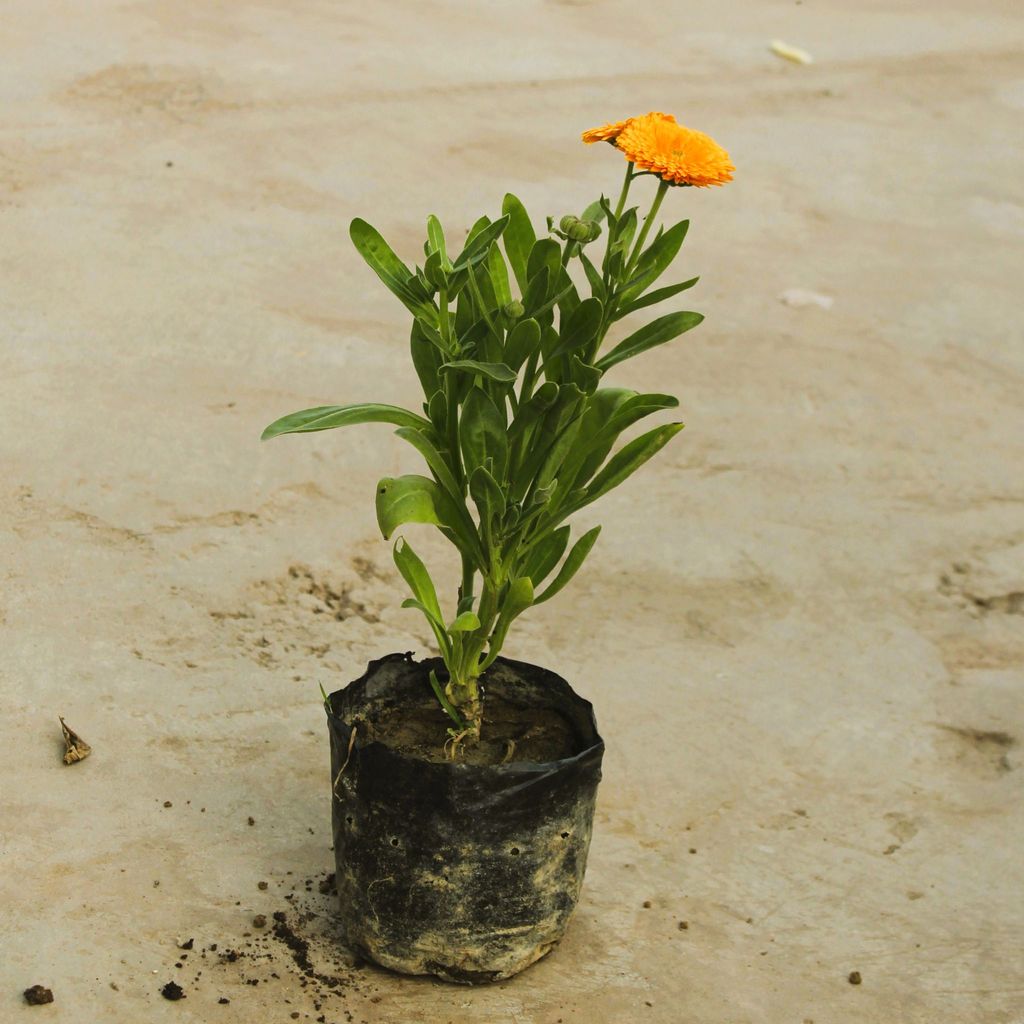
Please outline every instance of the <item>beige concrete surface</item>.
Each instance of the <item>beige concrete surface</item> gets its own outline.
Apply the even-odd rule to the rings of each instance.
[[[3,11],[0,71],[0,469],[0,1018],[4,1021],[328,1021],[717,1024],[1018,1024],[1024,1020],[1024,772],[1024,339],[1022,333],[1024,26],[1017,0],[915,2],[493,3],[176,0],[9,0]],[[538,219],[575,210],[621,180],[618,155],[578,144],[581,128],[653,108],[671,111],[725,143],[739,168],[729,188],[672,193],[669,215],[694,217],[680,273],[703,277],[682,305],[708,314],[701,329],[614,372],[628,386],[679,393],[688,428],[662,456],[585,518],[606,525],[592,562],[559,600],[523,620],[507,652],[557,669],[595,701],[609,748],[587,885],[567,940],[553,955],[509,984],[472,991],[357,969],[324,998],[303,987],[288,956],[175,968],[177,939],[243,950],[252,915],[281,909],[293,884],[329,961],[330,917],[303,884],[330,869],[326,732],[316,693],[359,675],[370,656],[428,645],[373,522],[373,483],[416,462],[384,426],[258,444],[270,419],[306,405],[367,399],[416,403],[405,315],[349,247],[347,220],[362,214],[414,260],[428,211],[459,231],[515,190]],[[58,712],[95,747],[84,764],[61,766]],[[767,50],[774,37],[811,51],[815,64],[791,66]],[[833,297],[830,310],[779,301],[793,287]],[[38,982],[54,989],[53,1007],[27,1008],[20,991]],[[183,978],[186,1000],[166,1002],[159,986]],[[417,546],[437,565],[444,546],[417,533]]]

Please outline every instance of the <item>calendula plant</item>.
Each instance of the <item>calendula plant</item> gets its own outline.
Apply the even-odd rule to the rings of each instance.
[[[404,604],[423,613],[436,639],[448,678],[429,677],[438,700],[454,724],[450,734],[459,742],[479,736],[483,712],[480,677],[499,655],[514,620],[528,609],[554,598],[577,573],[596,541],[600,526],[588,530],[571,545],[570,517],[625,481],[684,427],[678,421],[654,427],[614,451],[622,433],[643,418],[678,405],[676,397],[606,386],[605,376],[620,363],[676,338],[702,321],[701,313],[669,312],[647,322],[605,352],[605,337],[618,322],[687,290],[698,278],[653,289],[675,258],[688,231],[688,219],[652,231],[669,188],[721,184],[732,178],[728,154],[709,137],[680,125],[669,115],[653,113],[583,133],[583,142],[607,141],[626,156],[626,175],[616,204],[602,197],[577,216],[566,216],[539,238],[522,203],[509,193],[496,220],[480,217],[456,253],[435,216],[428,217],[423,265],[410,269],[371,225],[358,218],[351,223],[351,240],[370,267],[412,315],[411,358],[425,396],[421,413],[377,403],[314,407],[284,417],[267,427],[262,437],[326,430],[358,423],[387,422],[422,455],[429,474],[382,479],[377,486],[376,513],[385,540],[406,523],[434,524],[460,553],[462,572],[454,614],[446,616],[427,568],[403,537],[393,545],[394,562],[413,594]],[[644,219],[627,203],[634,180],[646,175],[658,183]],[[604,237],[603,252],[592,257],[587,250]]]

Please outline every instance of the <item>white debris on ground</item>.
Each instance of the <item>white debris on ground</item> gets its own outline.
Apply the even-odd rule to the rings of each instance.
[[[779,299],[783,304],[793,308],[817,307],[824,310],[830,310],[834,302],[833,297],[805,289],[799,288],[791,288],[780,293]]]
[[[769,48],[773,53],[781,58],[796,64],[805,65],[813,63],[813,58],[811,54],[800,48],[792,46],[780,40],[776,39],[770,43]]]

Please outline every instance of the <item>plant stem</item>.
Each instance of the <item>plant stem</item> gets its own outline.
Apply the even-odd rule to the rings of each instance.
[[[620,217],[625,204],[632,178],[634,166],[630,161],[627,166],[626,174],[614,214],[616,220]]]
[[[661,181],[649,212],[645,219],[639,235],[623,275],[624,281],[628,282],[635,265],[643,251],[643,247],[665,196],[670,186],[668,182]]]

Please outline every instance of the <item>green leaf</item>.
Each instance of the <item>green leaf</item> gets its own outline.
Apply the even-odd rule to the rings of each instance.
[[[600,272],[586,254],[582,250],[579,254],[579,258],[583,266],[592,291],[594,295],[604,301],[606,294],[605,286]]]
[[[261,439],[265,440],[288,433],[313,432],[367,422],[386,422],[401,426],[420,427],[429,426],[429,422],[422,417],[402,408],[382,404],[364,403],[344,406],[326,406],[311,408],[287,415],[275,421],[264,430]]]
[[[529,577],[537,584],[541,583],[550,574],[561,559],[568,545],[571,529],[567,524],[555,530],[536,545],[529,553],[523,568],[523,574]]]
[[[637,211],[634,207],[626,210],[619,219],[616,225],[614,240],[610,246],[609,253],[619,253],[623,254],[629,250],[637,227]]]
[[[529,356],[539,347],[541,334],[540,326],[534,318],[520,320],[509,332],[505,342],[504,356],[505,362],[513,371],[518,371]]]
[[[465,247],[453,264],[453,270],[457,271],[478,262],[487,256],[487,251],[493,242],[500,238],[509,222],[509,216],[503,216],[470,236]]]
[[[459,436],[467,475],[471,476],[477,466],[483,466],[488,458],[492,459],[496,476],[502,479],[506,470],[508,458],[508,440],[504,416],[483,388],[473,386],[463,406],[460,421]]]
[[[521,294],[525,294],[528,279],[527,268],[530,253],[536,240],[536,236],[528,214],[520,200],[510,192],[504,198],[502,209],[503,214],[508,216],[509,222],[503,237],[503,245]]]
[[[680,283],[655,290],[618,309],[613,317],[616,321],[638,310],[661,302],[691,288],[699,281],[699,276]]]
[[[689,220],[683,220],[659,235],[646,251],[639,258],[634,276],[627,284],[622,296],[622,300],[628,302],[639,295],[656,280],[670,265],[681,247],[689,226]]]
[[[574,351],[586,348],[595,338],[602,322],[603,305],[600,299],[592,297],[585,300],[578,305],[569,317],[562,330],[559,342],[547,358],[554,359]]]
[[[550,298],[552,294],[558,287],[562,272],[561,259],[561,248],[556,240],[548,238],[541,238],[536,241],[531,250],[527,267],[527,279],[531,282],[542,269],[546,269],[548,273],[548,283],[545,298]],[[531,310],[528,304],[527,311]]]
[[[581,216],[581,220],[591,220],[599,223],[605,218],[605,207],[602,201],[603,197],[600,199],[596,200],[586,207]]]
[[[508,384],[516,381],[517,373],[510,367],[504,363],[481,362],[476,360],[464,359],[446,363],[440,368],[441,372],[454,371],[459,371],[474,375],[479,375],[500,383]]]
[[[475,321],[470,327],[459,334],[458,349],[464,353],[474,353],[482,346],[486,339],[490,329],[486,321],[482,318]]]
[[[435,670],[431,669],[429,673],[429,678],[430,684],[439,702],[445,711],[453,721],[458,730],[462,731],[466,729],[466,724],[455,707],[449,701],[437,677]]]
[[[470,611],[459,614],[455,620],[449,625],[448,630],[450,633],[463,632],[471,632],[481,628],[481,624],[477,615]]]
[[[492,244],[487,255],[486,266],[494,294],[497,306],[502,307],[509,303],[512,298],[507,269],[504,258],[499,247]]]
[[[461,501],[462,493],[448,464],[441,455],[438,449],[422,431],[411,428],[400,428],[394,432],[397,436],[411,444],[419,451],[441,485],[451,496],[454,501]]]
[[[535,318],[551,304],[546,305],[549,280],[549,272],[547,267],[541,267],[530,279],[524,294],[523,301],[525,312]]]
[[[446,274],[443,269],[440,254],[432,251],[427,257],[424,266],[423,275],[429,286],[428,291],[431,296],[441,287],[446,285],[447,279]]]
[[[438,389],[430,398],[427,404],[427,408],[430,424],[439,434],[443,435],[447,428],[447,417],[448,401],[444,391]]]
[[[621,433],[638,420],[659,411],[679,406],[678,400],[672,396],[653,394],[637,395],[631,392],[625,392],[626,397],[611,408],[606,408],[601,416],[592,420],[586,419],[580,434],[582,442],[574,452],[562,475],[562,491],[574,485],[579,486],[586,483],[601,466]]]
[[[594,544],[601,530],[601,526],[596,526],[581,537],[573,547],[552,583],[535,599],[534,604],[540,604],[550,599],[566,586],[582,565]]]
[[[493,540],[493,525],[498,518],[504,514],[505,506],[505,498],[500,486],[488,470],[483,466],[478,466],[472,473],[469,482],[469,492],[478,510],[481,526],[481,531],[485,539],[485,544],[490,547]]]
[[[546,413],[557,401],[559,392],[558,385],[552,382],[544,382],[528,401],[520,405],[508,430],[509,440],[513,447],[513,460],[511,476],[514,490],[518,489],[520,499],[529,483],[522,471],[525,453],[529,453],[535,436],[542,423]]]
[[[393,548],[393,556],[396,566],[417,599],[424,608],[427,614],[442,625],[443,619],[435,587],[427,569],[404,538],[397,538]]]
[[[446,244],[443,229],[437,217],[431,214],[427,220],[427,227],[428,243],[431,251],[439,253],[442,268],[446,271],[452,270],[451,264],[447,257]]]
[[[593,394],[596,390],[602,376],[602,371],[583,362],[575,352],[570,358],[571,378],[585,394]]]
[[[426,605],[421,601],[415,598],[407,598],[401,602],[401,608],[408,609],[414,608],[421,611],[428,621],[434,630],[435,634],[438,638],[443,650],[445,646],[445,642],[441,641],[439,633],[446,632],[444,623],[436,617]]]
[[[401,261],[376,229],[360,218],[355,218],[350,224],[350,236],[356,248],[380,279],[403,303],[414,315],[436,328],[439,321],[438,310],[412,271]]]
[[[389,539],[398,527],[406,523],[422,523],[440,526],[451,525],[450,516],[446,522],[439,513],[439,508],[443,509],[445,504],[440,486],[432,479],[417,475],[407,475],[394,478],[383,478],[378,482],[376,496],[376,508],[378,523],[384,539]]]
[[[580,304],[580,299],[575,285],[566,268],[561,266],[558,285],[556,289],[559,293],[555,300],[559,307],[562,317],[562,323],[566,322],[572,315]]]
[[[579,426],[577,412],[584,395],[575,384],[558,385],[557,400],[546,413],[542,422],[537,426],[526,449],[526,454],[512,481],[511,494],[515,500],[522,500],[530,483],[536,479],[536,486],[544,487],[554,478]]]
[[[571,450],[582,424],[582,417],[577,415],[575,406],[569,408],[562,419],[548,448],[544,460],[536,474],[534,488],[543,490],[548,487],[558,476],[564,460]]]
[[[399,538],[392,549],[394,562],[415,596],[402,602],[402,608],[416,608],[423,613],[434,634],[443,657],[449,659],[452,653],[451,641],[443,623],[443,618],[434,585],[424,564],[403,538]]]
[[[591,503],[620,484],[663,448],[673,436],[683,429],[684,423],[674,423],[658,427],[642,435],[626,445],[608,461],[607,465],[598,473],[586,489],[585,496],[578,508]]]
[[[704,318],[702,314],[688,311],[667,314],[658,318],[631,335],[596,362],[596,366],[603,371],[627,359],[671,340],[698,325]]]
[[[439,371],[443,361],[443,355],[427,336],[420,321],[414,319],[410,337],[410,349],[412,361],[425,397],[429,399],[440,387]]]

